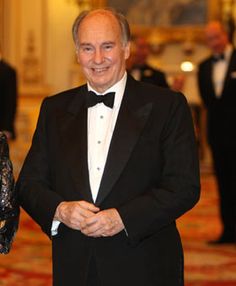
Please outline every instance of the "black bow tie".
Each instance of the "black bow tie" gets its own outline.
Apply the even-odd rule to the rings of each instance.
[[[225,57],[223,53],[221,54],[214,55],[213,58],[212,56],[213,62],[217,62],[225,59]]]
[[[102,95],[98,95],[94,92],[93,91],[89,91],[88,93],[87,100],[87,107],[91,107],[94,106],[99,103],[102,103],[108,107],[113,108],[114,102],[115,92],[110,92],[106,94]]]

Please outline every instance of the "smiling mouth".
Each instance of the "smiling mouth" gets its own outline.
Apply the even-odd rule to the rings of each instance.
[[[105,68],[92,68],[92,71],[99,74],[100,73],[106,72],[109,68],[107,67],[103,67]]]

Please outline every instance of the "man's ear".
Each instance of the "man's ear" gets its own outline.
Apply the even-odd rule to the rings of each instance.
[[[124,50],[125,48],[125,60],[127,60],[129,58],[130,54],[130,45],[131,47],[130,42],[128,42],[125,46]]]
[[[75,51],[76,55],[77,63],[81,64],[80,63],[79,56],[79,52],[77,48],[76,49]]]

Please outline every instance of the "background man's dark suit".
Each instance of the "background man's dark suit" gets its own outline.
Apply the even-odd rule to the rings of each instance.
[[[97,266],[97,271],[103,286],[138,286],[165,285],[178,286],[183,285],[183,256],[180,238],[174,220],[191,208],[199,198],[199,182],[197,153],[190,111],[184,97],[167,89],[145,84],[128,77],[126,88],[113,135],[103,176],[96,202],[100,209],[117,208],[129,236],[123,231],[114,236],[96,238],[88,237],[61,224],[58,235],[52,238],[54,262],[54,282],[56,286],[75,285],[73,281],[80,281],[80,286],[84,286],[91,258]],[[55,211],[61,201],[81,200],[92,201],[88,172],[87,157],[87,118],[86,97],[87,89],[86,85],[47,99],[43,102],[37,127],[32,146],[21,173],[18,185],[21,204],[40,225],[46,234],[51,237],[51,225]]]
[[[13,138],[15,137],[15,130],[14,125],[16,109],[17,93],[17,86],[16,71],[7,63],[3,60],[0,60],[0,130],[2,131],[6,131],[10,132]]]
[[[215,169],[219,185],[222,221],[224,229],[222,239],[225,240],[236,241],[235,230],[236,216],[236,138],[235,134],[236,118],[236,52],[234,49],[229,63],[224,82],[222,93],[218,99],[215,93],[212,79],[213,61],[213,57],[208,58],[200,64],[198,78],[199,82],[200,94],[207,110],[208,139],[212,152]]]
[[[145,82],[163,87],[169,87],[166,78],[165,73],[158,69],[154,69],[154,68],[147,64],[143,64],[145,65],[138,66],[134,66],[130,71],[130,73],[133,73],[133,75],[138,74],[138,78],[135,79],[143,81]]]
[[[151,52],[151,48],[150,44],[147,40],[147,39],[141,36],[134,39],[134,44],[135,50],[130,59],[130,64],[129,71],[133,77],[137,80],[143,81],[152,84],[157,85],[163,87],[168,87],[168,83],[167,82],[165,73],[161,70],[156,68],[154,68],[148,64],[148,57],[150,56]]]

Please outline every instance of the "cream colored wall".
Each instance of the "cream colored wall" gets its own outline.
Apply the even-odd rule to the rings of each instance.
[[[23,62],[27,54],[27,45],[30,34],[33,35],[35,48],[35,56],[38,60],[38,64],[40,72],[43,78],[44,77],[46,66],[46,61],[45,57],[46,53],[46,33],[45,31],[47,27],[46,23],[47,21],[45,11],[45,4],[48,2],[45,0],[3,0],[4,2],[4,55],[9,62],[13,65],[17,67],[20,80],[23,68]]]
[[[47,68],[46,77],[49,84],[51,85],[53,94],[54,93],[71,87],[71,81],[70,79],[71,69],[75,60],[75,51],[73,42],[72,37],[71,29],[73,22],[75,18],[78,14],[78,8],[73,4],[68,4],[69,1],[65,0],[48,0],[47,7],[48,16],[47,43]]]
[[[4,41],[3,46],[4,52],[4,56],[11,64],[17,68],[20,80],[21,86],[25,91],[25,85],[22,81],[22,75],[24,67],[23,62],[27,54],[27,48],[30,34],[34,36],[34,55],[38,61],[38,69],[40,70],[41,78],[38,85],[44,86],[49,85],[53,93],[64,89],[70,87],[70,82],[69,75],[74,58],[74,48],[71,33],[71,27],[74,19],[78,13],[78,9],[76,5],[66,0],[2,0],[4,4],[4,19],[1,19],[1,25],[4,31]]]

